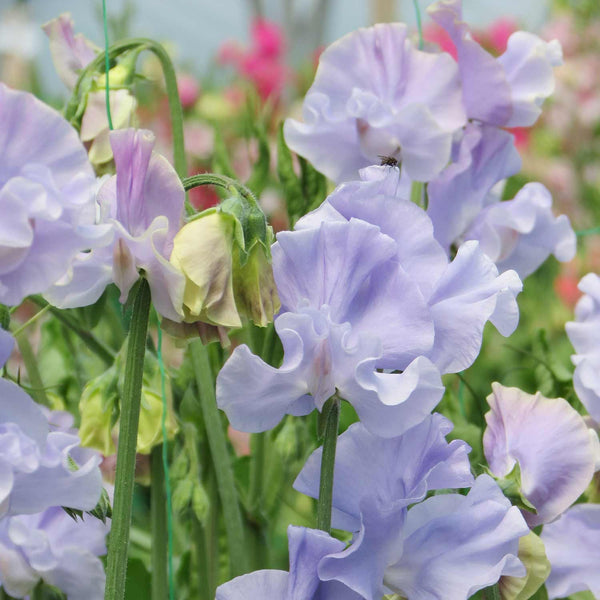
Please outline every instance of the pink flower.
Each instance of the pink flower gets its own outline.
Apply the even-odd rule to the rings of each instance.
[[[181,103],[184,108],[189,108],[194,105],[199,95],[199,83],[190,75],[186,74],[182,74],[177,77],[177,85]]]

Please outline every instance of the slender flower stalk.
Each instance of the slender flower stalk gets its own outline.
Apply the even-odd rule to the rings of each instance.
[[[124,599],[128,548],[133,498],[136,450],[142,385],[143,368],[150,307],[150,289],[147,281],[142,278],[135,293],[132,318],[128,343],[124,385],[121,409],[115,485],[115,495],[113,509],[112,529],[108,551],[105,600],[120,600]]]
[[[211,457],[214,465],[220,499],[224,514],[224,518],[228,543],[231,575],[236,576],[246,572],[247,559],[243,524],[227,442],[216,403],[213,373],[210,364],[207,349],[201,342],[197,341],[190,345],[193,365],[210,449]]]
[[[335,396],[328,400],[323,410],[325,422],[325,429],[321,468],[319,495],[317,510],[317,527],[327,533],[331,532],[331,520],[333,493],[334,471],[339,422],[340,408],[340,399]]]
[[[151,547],[152,583],[151,588],[152,600],[165,600],[168,596],[167,549],[168,551],[166,499],[164,484],[165,480],[165,472],[163,467],[162,454],[163,443],[152,448],[151,459],[151,487],[150,491],[151,497],[150,503],[151,515],[151,529],[152,543]]]

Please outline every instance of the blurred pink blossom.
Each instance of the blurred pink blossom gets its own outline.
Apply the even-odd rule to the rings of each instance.
[[[260,97],[264,100],[271,99],[278,100],[282,92],[284,85],[289,78],[289,70],[284,61],[285,41],[282,29],[275,23],[262,18],[253,22],[251,28],[251,39],[250,46],[245,49],[234,41],[227,41],[219,48],[217,59],[221,64],[232,65],[241,77],[252,83]]]
[[[193,106],[198,98],[200,89],[199,85],[195,78],[188,74],[180,74],[177,78],[177,85],[181,103],[184,108],[189,108]]]

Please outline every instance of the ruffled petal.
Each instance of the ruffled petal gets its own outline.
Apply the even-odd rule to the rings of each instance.
[[[464,125],[465,117],[461,101],[457,67],[449,56],[422,52],[413,48],[408,38],[406,25],[396,23],[378,25],[349,34],[328,47],[321,56],[315,80],[306,97],[303,108],[303,123],[288,119],[284,128],[287,143],[293,150],[306,157],[323,173],[338,182],[356,177],[358,169],[378,162],[378,155],[389,155],[401,158],[409,176],[421,180],[428,180],[434,177],[449,160],[452,133]]]
[[[581,591],[590,590],[595,597],[600,597],[600,571],[597,567],[600,563],[600,504],[578,504],[567,511],[557,520],[544,526],[541,537],[546,549],[546,553],[551,565],[551,571],[546,583],[549,599],[564,598]]]
[[[513,200],[491,204],[481,212],[465,234],[465,239],[473,239],[479,241],[483,250],[496,264],[501,273],[512,268],[523,279],[535,271],[551,253],[560,261],[565,262],[572,260],[576,252],[576,237],[567,216],[554,217],[551,209],[552,201],[550,193],[541,183],[529,183],[520,190]]]
[[[452,430],[452,424],[441,414],[427,416],[423,422],[407,431],[401,436],[385,439],[371,433],[360,423],[353,424],[338,438],[334,476],[333,499],[333,527],[353,532],[360,529],[360,503],[365,496],[376,494],[387,507],[401,508],[422,500],[428,491],[435,489],[469,487],[474,481],[470,471],[468,456],[470,448],[464,441],[456,440],[449,443],[444,438]],[[297,491],[318,499],[322,448],[318,448],[309,458],[294,483],[294,487]]]
[[[403,534],[404,540],[402,555],[388,567],[385,573],[385,585],[393,591],[415,600],[425,600],[429,598],[452,598],[458,600],[465,600],[477,591],[496,583],[501,575],[524,576],[525,568],[517,557],[519,538],[530,532],[518,509],[510,504],[493,480],[488,475],[480,475],[467,496],[452,494],[435,496],[409,509]]]
[[[435,179],[428,184],[428,203],[427,213],[433,222],[435,238],[448,253],[452,244],[458,244],[465,240],[464,235],[487,203],[487,196],[494,185],[504,179],[517,173],[521,167],[521,160],[514,144],[514,137],[509,133],[491,125],[469,123],[455,151],[456,155],[453,162]]]
[[[495,382],[492,386],[493,392],[487,399],[492,410],[486,414],[487,427],[483,439],[485,455],[492,471],[497,477],[506,477],[518,461],[520,469],[522,494],[537,509],[537,514],[524,513],[531,527],[554,520],[574,502],[586,489],[592,478],[600,452],[597,433],[587,427],[582,417],[562,398],[548,399],[539,394],[531,395],[516,388],[506,388]]]
[[[510,335],[517,326],[519,315],[516,297],[523,287],[517,274],[513,271],[507,271],[499,276],[496,267],[481,251],[476,242],[471,241],[463,244],[459,249],[456,257],[438,283],[437,288],[430,300],[430,307],[435,323],[436,334],[434,348],[428,356],[438,367],[442,373],[458,372],[470,366],[477,356],[481,347],[483,328],[487,320],[491,321],[503,336]]]

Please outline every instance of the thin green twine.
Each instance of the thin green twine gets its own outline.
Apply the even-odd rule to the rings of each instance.
[[[578,237],[584,237],[588,235],[599,234],[600,232],[600,227],[595,227],[593,228],[584,230],[580,230],[575,232]]]
[[[424,49],[424,42],[422,24],[420,9],[418,4],[418,0],[413,0],[413,3],[415,11],[418,31],[419,35],[419,49],[422,50]]]
[[[168,572],[169,594],[170,600],[174,600],[175,596],[175,591],[173,567],[173,533],[172,510],[172,500],[167,447],[168,436],[166,423],[167,417],[166,380],[165,370],[162,353],[162,330],[159,322],[158,329],[158,342],[157,355],[160,371],[161,380],[162,408],[162,415],[161,422],[163,443],[162,446],[162,459],[165,478],[165,488],[167,507],[167,524],[168,546]]]
[[[109,79],[110,62],[109,57],[109,49],[108,26],[107,21],[106,0],[103,0],[103,21],[105,44],[105,96],[106,110],[109,128],[110,130],[114,129],[111,116],[110,101],[109,90],[110,92]]]

